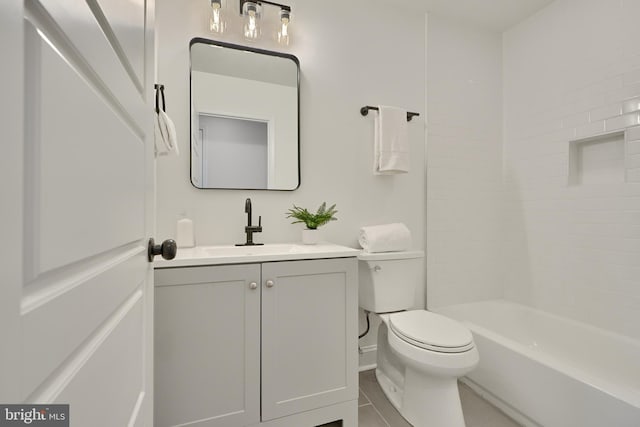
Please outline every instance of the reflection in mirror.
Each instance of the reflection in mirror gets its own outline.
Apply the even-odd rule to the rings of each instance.
[[[191,41],[191,181],[196,188],[294,190],[299,186],[299,64],[297,58],[291,55],[255,49],[197,38]]]

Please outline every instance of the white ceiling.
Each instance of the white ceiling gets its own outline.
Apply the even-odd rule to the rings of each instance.
[[[518,23],[555,0],[397,0],[414,9],[445,16],[466,22],[484,28],[501,32]]]

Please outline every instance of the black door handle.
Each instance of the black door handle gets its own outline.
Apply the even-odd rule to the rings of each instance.
[[[174,239],[168,239],[158,245],[155,242],[153,238],[150,237],[148,247],[148,258],[149,262],[153,262],[155,255],[161,255],[164,259],[169,260],[174,259],[176,255],[177,251],[177,245]]]

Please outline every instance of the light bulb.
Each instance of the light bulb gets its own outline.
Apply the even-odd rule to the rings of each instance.
[[[258,39],[260,35],[260,31],[259,20],[260,16],[258,10],[258,4],[251,2],[245,2],[243,6],[243,13],[245,21],[243,30],[244,36],[247,40],[253,41]]]
[[[277,40],[280,45],[288,46],[290,41],[289,33],[288,28],[290,21],[290,11],[284,10],[286,9],[281,9],[280,13],[281,25],[277,34]]]
[[[223,19],[222,12],[222,0],[211,0],[212,14],[210,21],[210,31],[216,33],[223,33],[226,27],[226,23]]]

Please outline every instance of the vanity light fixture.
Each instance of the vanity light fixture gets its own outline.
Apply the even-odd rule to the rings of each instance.
[[[261,9],[263,5],[275,6],[280,8],[280,23],[275,34],[275,38],[279,44],[286,46],[290,43],[289,25],[291,18],[291,7],[286,5],[263,0],[239,0],[241,13],[244,19],[243,34],[247,40],[254,41],[260,37],[260,27]]]
[[[224,20],[223,11],[224,7],[223,2],[227,3],[226,0],[210,0],[210,4],[212,9],[212,14],[210,20],[210,31],[219,34],[223,33],[226,27],[226,21]]]

